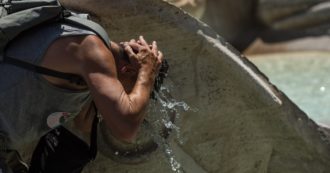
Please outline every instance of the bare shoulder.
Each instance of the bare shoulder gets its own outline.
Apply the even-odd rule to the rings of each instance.
[[[92,71],[103,71],[104,72],[110,69],[109,67],[115,66],[115,62],[113,56],[111,52],[107,46],[98,36],[94,35],[85,35],[83,36],[74,36],[66,37],[56,40],[51,46],[48,50],[45,57],[45,62],[53,60],[57,62],[51,62],[47,64],[51,65],[58,64],[56,68],[65,68],[63,72],[68,72],[76,74],[82,75],[87,72]]]
[[[80,50],[79,54],[81,59],[80,60],[82,63],[82,73],[86,73],[93,72],[103,73],[109,75],[114,75],[116,67],[115,66],[115,61],[112,53],[105,43],[104,45],[104,41],[97,36],[93,35],[90,35],[85,37],[80,46]]]
[[[90,50],[86,50],[86,53],[88,53],[88,51],[98,50],[96,51],[108,50],[107,46],[104,44],[103,40],[96,35],[89,35],[85,36],[81,43],[82,48],[86,48]]]
[[[100,71],[111,74],[108,70],[115,68],[114,61],[111,53],[107,47],[99,37],[95,35],[84,35],[80,36],[73,36],[60,38],[53,42],[50,46],[45,53],[41,66],[58,71],[66,73],[70,73],[79,75],[83,76],[93,71]],[[44,76],[47,80],[55,85],[59,86],[63,86],[65,88],[75,89],[77,87],[71,84],[66,80],[49,76]]]

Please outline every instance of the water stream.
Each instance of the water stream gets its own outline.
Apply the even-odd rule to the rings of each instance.
[[[183,173],[185,172],[182,167],[182,165],[178,160],[176,154],[173,150],[173,146],[168,142],[173,139],[181,145],[183,145],[185,141],[181,134],[180,128],[180,124],[182,119],[181,114],[182,112],[193,111],[198,111],[197,109],[191,108],[188,104],[183,101],[179,101],[174,98],[170,95],[170,91],[173,86],[169,84],[168,80],[160,89],[160,90],[156,95],[156,100],[152,100],[148,109],[148,117],[147,119],[149,123],[154,141],[156,142],[159,148],[164,154],[171,168],[174,173]],[[160,132],[164,127],[164,125],[167,130],[166,134],[162,134],[165,132]]]

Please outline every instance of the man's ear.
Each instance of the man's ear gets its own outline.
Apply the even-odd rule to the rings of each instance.
[[[136,69],[130,65],[128,64],[129,65],[125,65],[121,67],[120,72],[125,75],[132,76],[137,74],[138,73]]]
[[[127,73],[128,69],[126,65],[125,65],[121,67],[120,72],[124,74]]]

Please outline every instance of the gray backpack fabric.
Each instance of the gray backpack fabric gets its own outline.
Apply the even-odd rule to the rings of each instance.
[[[56,0],[0,0],[0,63],[9,63],[35,72],[44,74],[69,80],[74,83],[83,84],[79,76],[54,71],[30,64],[26,62],[15,59],[8,57],[4,54],[6,47],[10,41],[11,41],[21,33],[27,30],[47,22],[57,22],[61,21],[84,27],[89,30],[94,31],[104,42],[109,48],[110,44],[109,38],[107,34],[101,26],[96,23],[89,20],[77,17],[71,12],[67,10]]]
[[[4,50],[9,42],[17,36],[22,32],[40,24],[56,17],[61,13],[61,9],[60,5],[56,4],[56,1],[45,1],[44,0],[42,4],[41,1],[34,3],[32,3],[36,1],[29,2],[23,1],[9,1],[5,2],[2,2],[1,6],[0,31],[0,61],[4,61]],[[28,8],[26,10],[22,9],[24,7]],[[24,4],[26,5],[19,5]]]

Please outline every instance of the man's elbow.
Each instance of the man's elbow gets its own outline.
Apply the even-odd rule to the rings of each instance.
[[[142,113],[132,109],[127,109],[131,111],[126,111],[126,114],[121,114],[121,116],[115,116],[118,118],[114,119],[104,119],[107,127],[115,138],[121,141],[132,143],[136,140],[137,135],[142,122],[143,121],[142,116],[139,115]]]
[[[124,134],[126,135],[121,135],[116,137],[117,139],[123,142],[128,143],[134,143],[136,140],[137,134]]]
[[[134,143],[136,140],[140,124],[141,123],[135,122],[127,122],[123,125],[122,125],[116,129],[116,130],[110,127],[111,131],[112,131],[112,135],[117,139],[124,142],[129,143]]]

